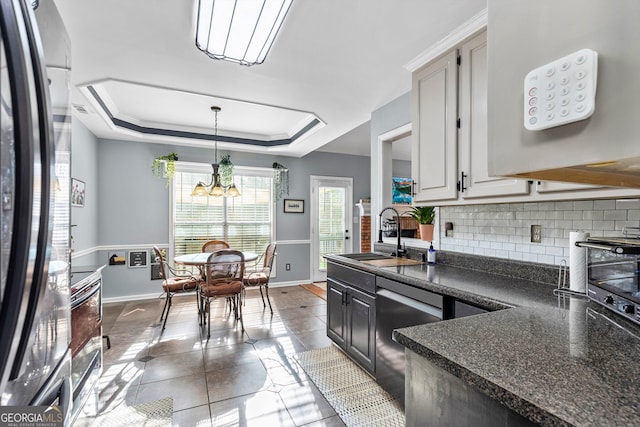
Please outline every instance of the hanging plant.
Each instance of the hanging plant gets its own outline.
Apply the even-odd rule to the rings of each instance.
[[[281,164],[274,162],[272,166],[274,170],[274,196],[276,202],[284,195],[289,195],[289,172],[287,168]]]
[[[166,178],[166,186],[168,187],[173,176],[175,172],[175,161],[178,161],[178,157],[177,153],[173,152],[169,154],[157,157],[153,160],[152,167],[151,167],[153,175],[160,178]]]
[[[219,171],[221,179],[221,183],[223,186],[227,186],[231,185],[232,181],[232,175],[234,166],[230,159],[230,154],[222,156],[219,164],[220,166]]]

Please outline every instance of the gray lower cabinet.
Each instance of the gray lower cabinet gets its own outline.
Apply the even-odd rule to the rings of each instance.
[[[407,427],[421,427],[425,425],[447,427],[457,427],[462,426],[485,427],[503,426],[516,427],[533,427],[535,424],[479,390],[469,383],[455,376],[427,360],[421,356],[407,348],[406,353],[406,376],[411,379],[406,383],[405,410]]]
[[[361,366],[371,374],[375,374],[375,330],[376,320],[375,297],[332,279],[328,277],[327,284],[327,335]]]

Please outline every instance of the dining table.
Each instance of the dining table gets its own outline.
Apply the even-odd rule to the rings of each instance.
[[[209,263],[209,258],[213,252],[194,252],[176,256],[178,257],[173,258],[173,262],[177,264],[187,265],[197,267],[202,271],[204,271],[204,267]],[[259,257],[258,253],[247,251],[241,251],[244,256],[244,263],[252,262],[258,259]]]
[[[197,252],[195,253],[189,253],[181,255],[174,257],[174,263],[183,265],[188,266],[194,266],[203,267],[208,264],[208,260],[212,253],[213,252]],[[250,262],[256,261],[260,256],[256,253],[248,251],[241,251],[244,257],[245,263]]]

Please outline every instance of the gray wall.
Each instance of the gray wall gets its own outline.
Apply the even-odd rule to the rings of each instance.
[[[379,188],[378,177],[381,171],[377,170],[378,158],[378,137],[383,134],[411,122],[410,105],[411,98],[410,91],[376,110],[372,112],[371,117],[371,169],[371,211],[374,218],[382,208],[384,202],[378,199]],[[390,190],[391,180],[389,176],[389,199],[391,194]],[[378,226],[372,222],[372,228]],[[407,176],[411,176],[410,171]]]
[[[169,241],[169,191],[164,180],[154,177],[150,171],[153,158],[175,151],[183,161],[210,163],[213,159],[213,150],[116,140],[97,140],[80,124],[74,134],[74,161],[72,168],[74,176],[81,170],[90,170],[96,175],[87,178],[87,207],[94,202],[94,217],[83,217],[74,233],[80,235],[86,229],[91,229],[94,237],[83,237],[76,241],[77,250],[89,250],[98,246],[104,249],[92,255],[98,263],[107,263],[110,252],[124,255],[130,249],[150,249],[154,244],[167,245]],[[286,198],[305,199],[306,205],[304,214],[283,214],[283,199],[278,202],[276,208],[276,241],[285,241],[278,248],[275,282],[309,281],[310,261],[310,228],[309,223],[310,175],[352,177],[354,202],[370,195],[370,162],[368,157],[316,152],[300,158],[232,152],[231,157],[235,165],[270,168],[275,160],[289,168],[290,192]],[[105,298],[130,298],[152,294],[161,290],[157,281],[150,281],[150,268],[130,268],[120,265],[107,267],[103,272]],[[353,226],[354,240],[359,241],[359,227]],[[285,264],[291,264],[291,271],[285,271]]]
[[[71,177],[85,182],[86,188],[85,207],[71,207],[71,223],[72,247],[74,251],[72,265],[93,265],[98,261],[94,252],[82,256],[86,250],[99,245],[99,212],[98,163],[98,140],[79,120],[72,118],[72,160]]]
[[[411,161],[399,160],[392,160],[392,173],[394,177],[411,177]]]

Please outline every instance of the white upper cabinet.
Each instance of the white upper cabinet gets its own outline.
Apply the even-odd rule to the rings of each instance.
[[[417,70],[413,76],[413,97],[412,101],[413,127],[412,176],[415,182],[414,200],[418,203],[425,202],[437,202],[441,204],[449,204],[458,200],[528,194],[529,184],[527,180],[490,177],[488,172],[487,141],[487,50],[486,33],[483,32],[440,58]]]
[[[527,180],[498,178],[489,176],[488,167],[487,110],[487,40],[486,33],[482,33],[460,47],[460,55],[459,80],[460,84],[459,99],[459,110],[460,126],[458,134],[459,140],[459,166],[460,196],[465,199],[511,195],[523,195],[529,193],[529,184]]]
[[[450,200],[457,198],[456,180],[457,174],[457,130],[456,126],[457,110],[457,51],[452,51],[439,59],[416,71],[413,76],[412,109],[412,175],[415,185],[414,201]]]
[[[530,179],[640,188],[640,144],[638,137],[640,56],[636,53],[640,40],[640,1],[613,2],[605,0],[540,0],[533,2],[506,0],[488,0],[488,88],[489,172],[497,175],[525,177]],[[581,121],[536,131],[527,130],[524,125],[524,78],[531,71],[583,49],[592,49],[598,53],[597,85],[593,115]],[[573,102],[579,97],[581,75],[577,58],[565,67],[548,67],[544,97],[538,107],[552,110],[554,103]],[[547,117],[555,117],[551,111]]]

